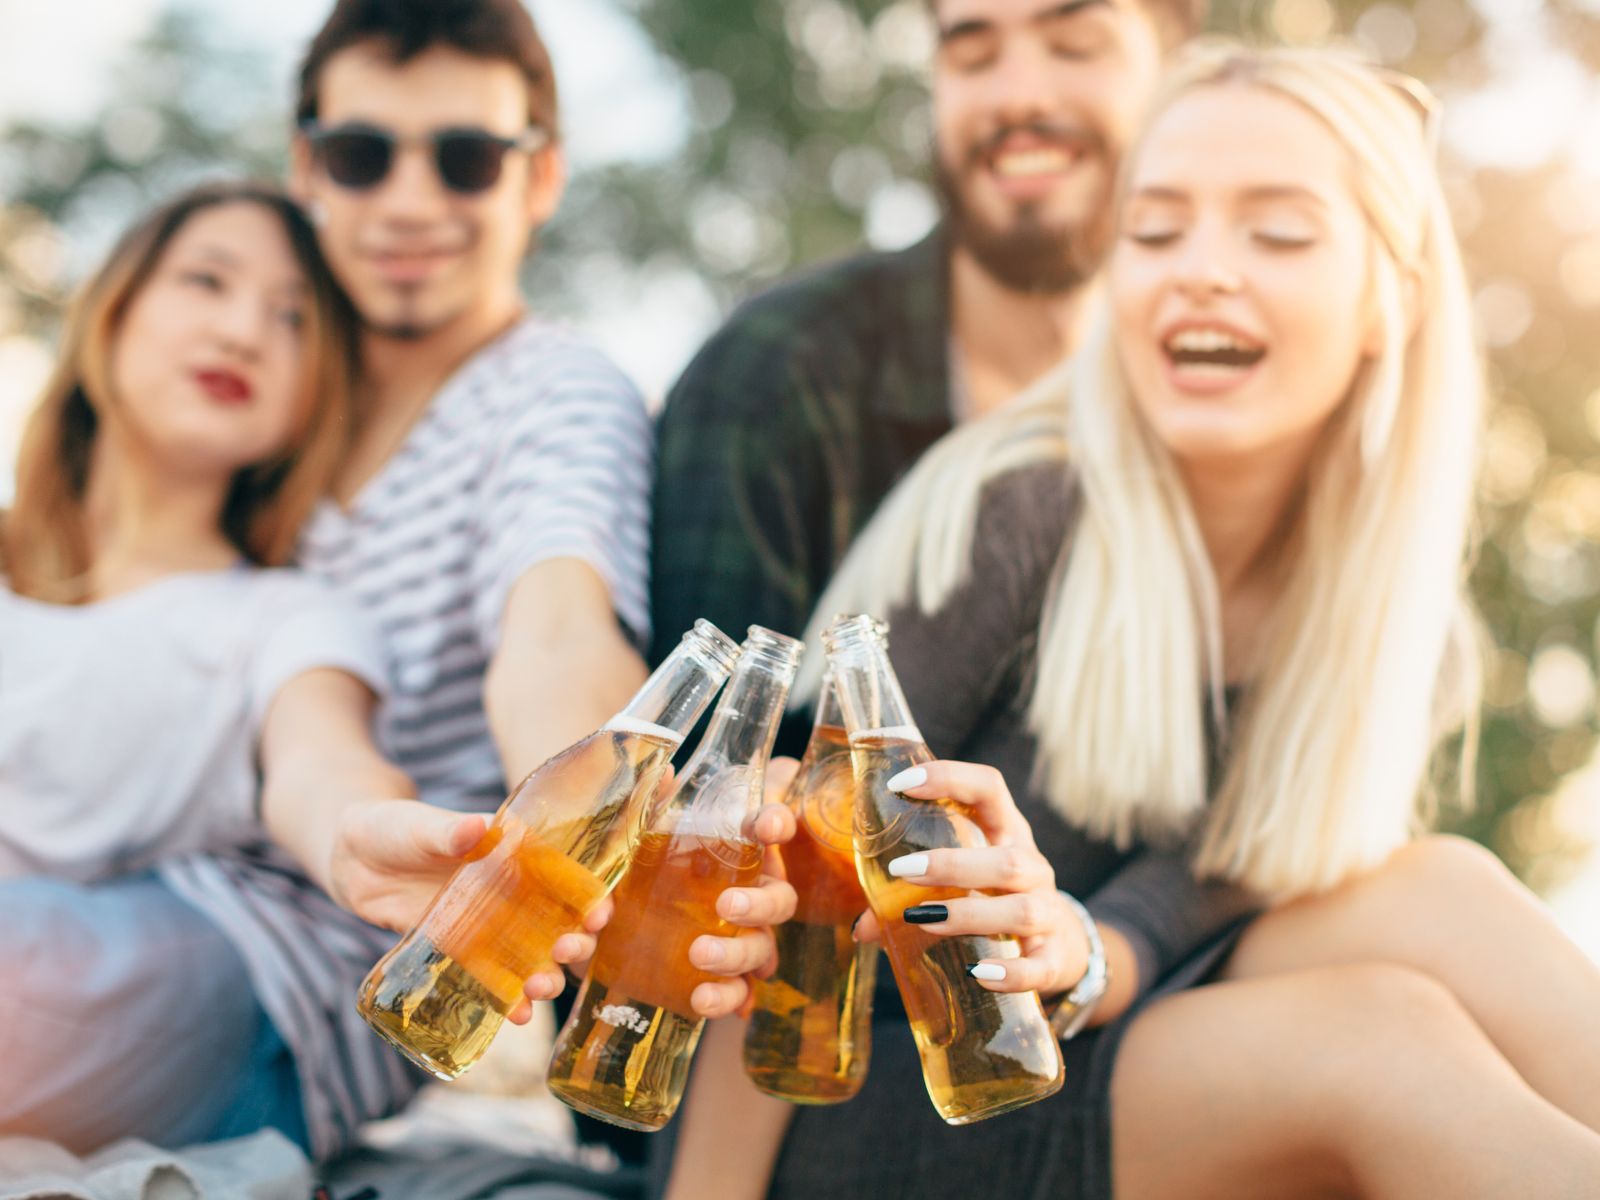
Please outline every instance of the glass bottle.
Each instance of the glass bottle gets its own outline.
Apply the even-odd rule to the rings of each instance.
[[[1013,937],[939,936],[902,920],[906,907],[964,897],[963,889],[920,886],[888,874],[889,861],[933,848],[984,846],[985,836],[960,805],[947,799],[920,800],[898,795],[886,783],[904,769],[934,760],[910,712],[872,617],[836,618],[823,639],[845,719],[855,772],[854,844],[859,876],[882,929],[882,938],[918,1047],[927,1089],[937,1111],[949,1124],[966,1124],[1026,1105],[1056,1092],[1063,1082],[1063,1060],[1035,992],[1002,994],[988,991],[968,975],[968,966],[981,960],[1019,957],[1021,948]]]
[[[550,1091],[574,1109],[627,1128],[649,1131],[663,1127],[681,1102],[691,1060],[706,1021],[693,1012],[691,996],[698,984],[718,978],[691,966],[688,947],[701,934],[728,936],[736,931],[715,913],[717,898],[729,887],[754,885],[759,876],[763,851],[749,825],[762,804],[765,769],[802,644],[792,639],[752,625],[733,676],[675,791],[652,811],[632,863],[617,891],[613,916],[601,934],[585,980],[555,1044],[546,1078]]]
[[[877,946],[853,941],[851,926],[868,905],[857,874],[852,836],[855,789],[849,742],[831,674],[822,683],[812,735],[784,802],[796,813],[797,833],[781,850],[787,878],[799,894],[794,918],[774,928],[778,962],[772,977],[753,981],[754,1005],[743,1045],[746,1073],[759,1089],[797,1104],[833,1104],[853,1098],[865,1080],[870,1054],[872,999],[879,954]]]
[[[560,935],[574,931],[623,874],[645,813],[672,756],[734,666],[740,648],[716,627],[701,619],[619,713],[602,728],[535,768],[505,800],[481,841],[435,897],[417,925],[377,963],[360,988],[359,1010],[370,1025],[407,1057],[441,1079],[455,1079],[482,1056],[510,1010],[521,1000],[527,977],[552,968],[551,947]]]

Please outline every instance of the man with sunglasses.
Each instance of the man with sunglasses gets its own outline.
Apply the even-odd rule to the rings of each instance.
[[[481,812],[493,811],[512,782],[608,719],[646,677],[641,648],[650,634],[646,590],[652,433],[639,394],[610,361],[567,329],[527,313],[517,274],[535,232],[557,209],[565,178],[551,61],[520,0],[340,0],[302,62],[291,182],[314,220],[322,249],[363,320],[362,379],[349,451],[332,496],[313,517],[299,550],[302,565],[343,587],[370,613],[384,637],[394,684],[377,718],[381,745],[415,784],[417,798],[351,804],[338,813],[276,814],[338,901],[373,921],[408,926],[482,832]],[[320,1157],[348,1144],[359,1122],[397,1107],[418,1081],[356,1016],[356,988],[388,940],[327,905],[311,882],[268,862],[194,864],[179,883],[187,898],[218,918],[248,960],[261,1002],[299,1076],[310,1143]],[[755,929],[725,940],[719,973],[738,976],[771,956],[770,934]],[[783,919],[793,891],[781,883],[748,891],[747,924]],[[558,970],[529,981],[529,998],[554,997],[564,980]],[[568,936],[556,956],[569,963],[592,949],[592,938]],[[742,1000],[742,981],[728,981],[727,1009]]]

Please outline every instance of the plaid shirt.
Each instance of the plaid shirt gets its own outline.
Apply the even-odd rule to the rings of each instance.
[[[951,428],[947,260],[942,233],[938,231],[904,252],[865,254],[806,274],[743,305],[697,355],[671,393],[661,418],[653,524],[652,597],[655,638],[651,661],[662,660],[696,618],[705,617],[738,639],[752,622],[798,637],[846,549],[893,485],[931,444]]]

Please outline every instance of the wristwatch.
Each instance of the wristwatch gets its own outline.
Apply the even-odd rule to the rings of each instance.
[[[1078,982],[1051,1010],[1049,1020],[1052,1031],[1059,1040],[1065,1042],[1082,1030],[1109,987],[1109,969],[1098,925],[1083,904],[1064,890],[1060,895],[1080,921],[1089,947],[1088,961],[1083,975]]]

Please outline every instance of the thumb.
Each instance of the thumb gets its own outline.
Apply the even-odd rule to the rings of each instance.
[[[400,870],[433,867],[444,861],[453,861],[470,852],[483,837],[487,825],[481,815],[463,815],[413,800],[397,800],[371,808],[352,838],[357,855],[371,865]]]
[[[851,936],[858,943],[867,943],[879,941],[881,935],[881,929],[875,913],[868,909],[859,916],[852,927]]]
[[[488,827],[487,819],[481,814],[465,814],[441,813],[437,827],[443,835],[438,853],[444,857],[461,858],[473,851],[483,839]]]

